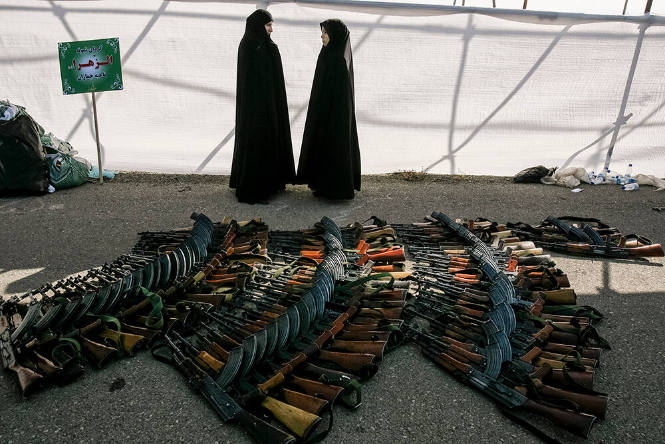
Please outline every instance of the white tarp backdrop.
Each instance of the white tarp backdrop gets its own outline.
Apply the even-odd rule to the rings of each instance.
[[[598,172],[605,162],[611,142],[615,140],[610,166],[622,172],[630,161],[639,173],[665,175],[665,18],[629,9],[633,17],[527,12],[503,9],[405,5],[350,0],[342,3],[284,2],[267,5],[275,19],[273,38],[282,53],[292,129],[294,157],[298,158],[314,68],[321,45],[319,23],[327,18],[340,17],[350,27],[354,58],[357,119],[364,174],[409,170],[445,173],[511,175],[528,166],[581,166]],[[237,47],[244,31],[245,19],[258,4],[238,2],[0,0],[0,97],[23,106],[44,127],[62,139],[68,139],[81,155],[97,163],[90,94],[62,95],[57,54],[57,42],[119,37],[125,90],[98,93],[99,126],[105,168],[161,172],[229,174],[234,142],[235,96]],[[609,2],[616,5],[611,14],[621,14],[624,0]],[[467,1],[467,6],[492,6],[489,1]],[[528,7],[557,3],[531,0]],[[512,0],[507,7],[521,8],[522,0]]]

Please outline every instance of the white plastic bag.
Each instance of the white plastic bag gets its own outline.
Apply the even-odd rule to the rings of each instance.
[[[640,186],[645,185],[649,185],[658,188],[654,191],[661,191],[665,190],[665,180],[652,175],[638,174],[633,178]]]
[[[545,184],[563,186],[571,188],[577,187],[581,182],[590,183],[588,174],[585,168],[578,167],[567,167],[556,171],[552,176],[546,176],[541,178],[541,182]]]

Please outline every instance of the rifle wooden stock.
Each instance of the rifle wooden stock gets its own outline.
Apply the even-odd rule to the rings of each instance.
[[[449,338],[453,338],[459,341],[465,341],[467,338],[464,336],[458,333],[451,330],[446,329],[444,332],[445,336]]]
[[[202,367],[211,371],[215,373],[219,373],[219,371],[223,368],[224,364],[205,351],[201,351],[194,359],[196,363]]]
[[[281,393],[285,402],[291,405],[318,416],[329,404],[327,400],[319,398],[306,394],[284,388],[282,388]]]
[[[285,380],[285,378],[283,370],[281,370],[266,381],[257,385],[257,387],[261,392],[266,393],[270,392],[273,389],[283,384]]]
[[[571,380],[575,385],[579,385],[589,390],[593,390],[593,372],[581,371],[572,371],[568,370],[564,372],[564,369],[552,369],[552,372],[543,379],[545,381],[561,387],[571,387]]]
[[[289,385],[297,388],[310,396],[320,397],[332,404],[336,401],[338,397],[344,390],[344,388],[334,385],[324,383],[293,375],[289,379]]]
[[[552,290],[542,291],[536,291],[532,292],[532,297],[540,297],[546,300],[549,304],[572,305],[576,305],[576,294],[574,290],[570,288],[565,289]]]
[[[550,375],[552,371],[552,368],[548,366],[544,366],[542,367],[534,367],[534,370],[528,375],[532,379],[537,379],[542,380]]]
[[[260,246],[258,244],[254,244],[250,243],[234,244],[234,246],[228,248],[225,253],[228,255],[245,253],[256,249],[261,250]],[[254,251],[252,252],[258,253],[258,251]]]
[[[467,291],[470,289],[466,289],[459,295],[459,299],[462,299],[470,302],[477,303],[488,303],[490,302],[490,298],[488,296],[484,295],[480,295]]]
[[[401,325],[402,320],[385,320],[389,322],[382,324],[377,320],[375,318],[373,322],[355,323],[350,323],[345,326],[345,332],[371,331],[376,330],[381,330],[382,325],[389,326],[393,325],[397,326]]]
[[[225,334],[220,334],[218,338],[221,343],[219,344],[228,348],[234,348],[242,345],[234,339],[229,336]]]
[[[541,248],[532,248],[530,249],[525,249],[513,250],[512,249],[511,254],[519,257],[526,256],[535,256],[542,255],[543,253],[543,249]]]
[[[584,328],[589,325],[582,325],[579,327],[569,322],[559,322],[555,321],[552,322],[553,326],[559,330],[563,331],[565,333],[571,333],[577,335],[583,332]]]
[[[39,353],[35,349],[30,352],[33,356],[34,363],[36,364],[38,370],[47,377],[53,377],[57,375],[62,372],[63,368],[57,365]]]
[[[465,349],[452,344],[448,346],[448,352],[458,356],[465,360],[472,362],[478,365],[482,365],[484,361],[484,357],[479,354],[471,352]]]
[[[241,328],[238,329],[241,331],[245,331],[249,333],[255,333],[260,331],[264,329],[264,328],[257,325],[250,324],[246,324]]]
[[[456,312],[464,314],[478,319],[482,319],[485,314],[485,312],[480,310],[474,309],[463,305],[457,304],[453,306],[453,308]]]
[[[149,342],[157,335],[161,333],[161,331],[156,329],[152,329],[144,327],[140,327],[122,322],[121,323],[121,328],[126,332],[145,337],[148,342]]]
[[[508,253],[515,250],[520,250],[535,249],[536,247],[533,241],[518,241],[514,242],[503,242],[501,247],[498,249],[504,249],[508,250]]]
[[[140,311],[150,306],[151,302],[150,298],[146,297],[145,299],[134,305],[130,307],[126,310],[117,314],[116,318],[121,319],[126,319],[133,316]]]
[[[12,371],[16,374],[22,394],[27,394],[32,388],[36,387],[41,380],[43,380],[43,376],[36,372],[19,364],[17,361],[13,347],[11,343],[9,327],[9,321],[6,315],[0,314],[0,364],[6,369]]]
[[[596,417],[585,413],[576,413],[572,411],[549,407],[534,401],[528,399],[521,407],[530,412],[542,415],[563,428],[570,431],[575,434],[582,437],[587,438],[592,426],[595,421]]]
[[[490,234],[491,238],[501,239],[509,237],[511,237],[513,231],[509,230],[503,230],[501,231],[497,231]]]
[[[554,331],[554,329],[552,325],[547,324],[539,331],[533,335],[534,338],[539,341],[544,342],[548,340]]]
[[[226,350],[220,345],[217,342],[211,341],[208,345],[208,352],[212,355],[218,359],[222,361],[227,362],[230,356],[230,352]]]
[[[470,364],[464,363],[443,352],[439,353],[434,352],[425,348],[422,349],[424,354],[437,364],[453,374],[457,371],[466,374],[470,372],[472,368]]]
[[[133,355],[135,349],[139,348],[146,343],[146,337],[130,333],[120,332],[109,328],[105,328],[96,334],[100,337],[111,340],[116,346],[116,348],[121,349],[125,354]]]
[[[278,421],[279,421],[298,437],[304,439],[313,431],[321,420],[318,416],[278,400],[267,395],[261,403],[261,406],[271,412]]]
[[[663,257],[665,254],[661,245],[659,244],[650,244],[652,245],[647,245],[636,247],[627,248],[628,252],[631,256],[638,257]]]
[[[211,328],[204,323],[200,324],[215,338],[213,340],[203,337],[208,348],[211,353],[225,362],[227,362],[230,354],[224,347],[225,345],[229,350],[242,345],[227,335],[221,333],[216,330]]]
[[[375,230],[367,232],[363,232],[361,236],[364,240],[368,242],[374,239],[387,236],[395,236],[395,233],[393,229],[389,227],[385,227],[387,228],[382,228]]]
[[[404,265],[400,263],[394,263],[396,264],[389,265],[385,265],[373,266],[372,268],[372,272],[400,272],[404,271]]]
[[[385,281],[386,279],[390,279],[391,278],[397,280],[405,279],[411,276],[411,272],[389,272],[390,276],[377,278],[375,273],[371,273],[370,277]]]
[[[264,314],[270,313],[277,314],[277,317],[281,314],[287,311],[287,307],[277,303],[273,303],[267,310],[268,311],[264,311]]]
[[[117,354],[118,350],[116,349],[97,342],[80,335],[79,340],[81,347],[94,362],[97,367],[100,368],[104,365],[109,358]]]
[[[661,244],[654,244],[631,247],[611,247],[607,249],[603,246],[599,247],[583,243],[566,243],[565,246],[566,251],[572,254],[585,254],[590,253],[599,248],[604,252],[599,255],[605,255],[611,257],[623,257],[624,255],[636,257],[663,257],[664,253]]]
[[[364,379],[368,379],[375,374],[378,369],[378,366],[376,362],[376,356],[372,354],[360,353],[351,353],[337,352],[325,350],[320,350],[318,357],[323,360],[332,362],[338,365],[342,368],[351,372],[359,375]]]
[[[440,340],[449,344],[454,345],[465,350],[470,352],[474,352],[476,349],[475,345],[471,343],[463,342],[459,341],[447,336],[444,335],[439,337]]]
[[[540,297],[538,297],[529,309],[529,313],[531,316],[540,317],[543,308],[545,303],[544,299]]]
[[[597,347],[582,347],[566,344],[561,344],[549,342],[543,347],[543,350],[563,354],[567,354],[574,351],[580,353],[583,357],[592,359],[599,360],[601,355],[602,349]]]
[[[444,249],[443,252],[448,255],[463,255],[467,253],[465,249],[461,248],[462,249]]]
[[[540,357],[538,357],[533,365],[538,366],[548,365],[555,369],[564,370],[562,369],[570,370],[570,366],[564,361],[557,360]],[[593,367],[587,365],[583,365],[584,371],[593,372]]]
[[[572,345],[578,345],[579,341],[579,338],[577,334],[568,332],[558,331],[553,331],[550,336],[550,340],[554,342],[563,344]]]
[[[576,404],[584,411],[601,419],[605,418],[607,407],[607,396],[603,395],[595,395],[580,393],[549,386],[544,384],[538,380],[534,380],[534,383],[539,394],[543,396],[555,399],[566,400],[570,401]]]
[[[515,236],[507,236],[505,235],[500,237],[500,239],[498,243],[498,247],[499,249],[503,249],[507,244],[511,244],[520,242],[521,240],[519,237]],[[509,233],[512,234],[512,232]]]
[[[577,362],[578,360],[576,356],[559,354],[554,352],[542,351],[539,356],[543,358],[557,360],[565,362]],[[581,357],[579,360],[579,362],[586,366],[592,367],[593,368],[598,366],[598,361],[594,359]]]
[[[530,349],[527,353],[520,357],[520,360],[524,362],[531,363],[535,359],[541,354],[542,350],[540,347],[532,347],[534,348]]]
[[[43,380],[43,376],[36,372],[17,363],[14,359],[6,368],[12,371],[16,374],[18,381],[22,394],[26,395],[34,388]]]
[[[383,355],[387,341],[356,341],[337,339],[331,344],[333,349],[338,349],[354,353],[361,353],[374,354],[380,361],[383,357]]]

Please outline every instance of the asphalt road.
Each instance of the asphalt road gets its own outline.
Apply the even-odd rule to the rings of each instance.
[[[646,188],[624,193],[616,186],[585,186],[581,194],[553,186],[512,184],[508,178],[482,177],[424,177],[410,182],[391,175],[363,177],[363,190],[351,201],[339,202],[316,199],[304,186],[291,187],[266,205],[238,204],[228,186],[228,177],[121,174],[103,185],[91,184],[42,196],[0,198],[0,296],[21,293],[38,286],[99,265],[129,251],[139,231],[191,227],[190,212],[203,212],[216,221],[228,215],[239,220],[260,217],[273,229],[307,228],[326,214],[341,225],[376,215],[393,223],[417,222],[436,209],[454,217],[472,218],[480,216],[499,221],[538,223],[548,215],[595,217],[621,229],[625,233],[638,233],[665,244],[665,214],[651,208],[665,206],[665,195]],[[48,388],[22,400],[9,373],[0,372],[0,442],[24,443],[29,442],[251,442],[239,426],[221,423],[200,397],[190,391],[180,374],[144,353],[113,362],[102,370],[88,368],[85,377],[68,386]],[[614,347],[603,355],[596,388],[610,395],[607,419],[597,422],[587,442],[662,442],[665,436],[665,416],[662,412],[665,334],[662,325],[665,278],[662,259],[642,263],[583,259],[556,256],[557,266],[565,271],[579,296],[578,303],[595,306],[607,316],[599,331]],[[539,442],[535,437],[503,416],[490,400],[458,382],[419,354],[414,346],[405,346],[386,356],[377,375],[363,386],[363,405],[355,411],[336,408],[334,428],[326,442],[357,443],[392,442]],[[564,442],[584,441],[545,423],[544,427]],[[124,387],[110,392],[111,384],[118,378],[125,379]]]

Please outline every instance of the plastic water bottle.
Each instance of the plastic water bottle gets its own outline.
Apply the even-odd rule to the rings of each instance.
[[[633,176],[632,178],[633,172],[633,168],[632,163],[629,163],[625,174],[626,182],[627,183],[633,183],[634,181]]]
[[[596,174],[590,182],[594,185],[602,184],[605,182],[605,178],[602,172],[597,175]]]
[[[612,184],[616,184],[617,182],[617,176],[612,174],[611,170],[608,167],[605,172],[605,179],[608,183]]]
[[[632,183],[629,183],[622,185],[622,190],[626,191],[630,191],[635,190],[639,188],[639,184],[635,182],[630,182]]]

